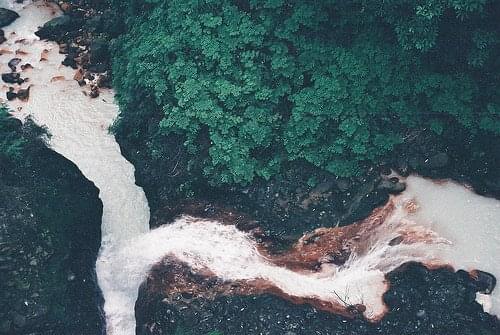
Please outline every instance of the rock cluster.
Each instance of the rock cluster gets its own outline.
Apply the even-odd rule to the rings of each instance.
[[[35,34],[41,38],[55,41],[59,43],[59,53],[66,55],[61,64],[71,67],[76,70],[74,78],[81,86],[88,86],[89,90],[87,94],[92,98],[99,97],[99,88],[110,88],[110,57],[107,39],[96,37],[100,34],[95,32],[96,18],[105,15],[91,7],[84,8],[72,5],[68,2],[60,1],[59,6],[63,10],[64,14],[51,20],[42,26]],[[106,16],[101,20],[111,19]]]

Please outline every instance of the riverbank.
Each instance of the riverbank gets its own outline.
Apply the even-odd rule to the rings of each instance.
[[[8,127],[9,134],[1,133],[13,139],[23,139],[25,149],[17,160],[9,160],[4,156],[5,152],[0,152],[0,301],[0,334],[74,334],[91,335],[102,334],[104,328],[101,308],[102,298],[96,279],[95,266],[101,236],[100,228],[102,213],[102,204],[98,197],[98,189],[83,176],[80,170],[70,161],[46,147],[39,138],[41,131],[31,120],[24,124],[12,118],[8,120],[2,117],[0,127]]]

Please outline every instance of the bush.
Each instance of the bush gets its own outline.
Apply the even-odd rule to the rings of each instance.
[[[0,106],[0,159],[7,160],[19,159],[21,156],[23,147],[26,143],[26,139],[24,137],[20,137],[16,131],[20,126],[20,122],[10,116],[5,106]]]
[[[30,160],[29,153],[40,149],[43,145],[43,135],[47,135],[46,130],[34,124],[34,122],[29,118],[25,120],[24,124],[10,115],[6,106],[0,105],[0,167],[4,164],[26,164],[26,162]]]

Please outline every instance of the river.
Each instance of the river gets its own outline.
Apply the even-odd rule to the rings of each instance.
[[[436,264],[450,264],[456,269],[488,271],[500,279],[500,264],[495,257],[500,254],[500,201],[479,196],[463,186],[450,182],[436,183],[414,175],[407,178],[407,191],[393,199],[396,209],[370,243],[367,253],[354,254],[343,268],[325,268],[317,273],[296,272],[276,265],[267,256],[260,253],[255,239],[233,227],[189,217],[178,218],[173,224],[149,231],[149,207],[143,190],[135,184],[134,167],[122,156],[118,145],[108,129],[119,113],[111,90],[101,92],[100,98],[92,99],[85,95],[82,88],[73,80],[74,70],[60,65],[64,55],[58,54],[58,44],[40,40],[33,34],[42,24],[61,13],[56,6],[42,2],[19,4],[4,0],[0,0],[0,6],[15,9],[22,16],[4,30],[8,40],[0,47],[3,51],[0,60],[2,72],[10,72],[7,66],[8,61],[15,56],[22,59],[21,64],[29,63],[34,67],[21,75],[30,79],[22,87],[32,86],[28,102],[14,101],[8,103],[14,115],[21,119],[29,115],[40,125],[46,126],[51,135],[49,143],[52,148],[75,163],[86,177],[98,186],[104,207],[101,248],[96,266],[98,282],[103,293],[108,335],[135,335],[134,307],[139,287],[151,266],[167,255],[173,255],[196,269],[208,268],[217,276],[227,280],[248,280],[264,278],[289,295],[311,297],[327,301],[337,301],[336,294],[348,295],[351,303],[363,303],[367,305],[366,317],[379,318],[385,310],[380,296],[385,290],[384,274],[405,262],[412,260]],[[493,296],[477,297],[491,313],[500,314],[500,290],[495,290]],[[388,242],[404,232],[416,236],[432,237],[390,247]],[[5,84],[2,88],[3,97],[8,88]],[[46,61],[40,58],[45,49]]]
[[[94,183],[100,191],[99,195],[103,203],[102,236],[102,243],[97,265],[97,277],[105,299],[104,311],[108,316],[113,314],[114,305],[122,302],[113,302],[113,283],[113,279],[108,272],[106,253],[108,248],[126,244],[128,239],[149,231],[149,207],[143,190],[135,184],[134,167],[121,154],[119,146],[108,130],[118,113],[118,108],[114,101],[113,92],[102,90],[99,98],[92,99],[83,94],[83,90],[73,78],[75,70],[61,65],[64,55],[58,53],[59,47],[55,42],[41,41],[34,33],[43,24],[61,13],[57,6],[40,1],[30,4],[26,1],[24,5],[16,4],[12,1],[2,0],[0,6],[16,10],[21,16],[4,30],[7,40],[0,48],[5,50],[0,57],[2,72],[11,72],[7,65],[8,61],[14,57],[22,58],[21,64],[30,63],[34,68],[22,73],[22,77],[30,80],[21,87],[31,86],[29,102],[16,101],[7,102],[16,117],[22,119],[29,114],[38,124],[46,127],[51,135],[49,143],[51,148],[75,163],[85,176]],[[108,317],[108,330],[117,328]],[[5,97],[7,86],[3,84],[1,96]],[[41,60],[41,53],[47,50],[46,60]],[[61,76],[65,79],[56,81],[52,78]],[[133,313],[133,309],[126,314]]]

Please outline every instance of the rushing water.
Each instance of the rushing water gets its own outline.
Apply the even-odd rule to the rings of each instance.
[[[368,250],[362,254],[353,254],[343,267],[327,267],[316,273],[305,273],[295,272],[275,265],[258,251],[256,242],[247,234],[237,230],[234,226],[224,226],[217,222],[184,217],[171,224],[160,227],[130,241],[126,246],[107,250],[110,254],[107,274],[114,278],[113,287],[115,307],[113,316],[122,319],[117,324],[121,330],[118,334],[133,334],[125,329],[133,326],[133,309],[139,286],[144,280],[149,268],[168,254],[173,255],[196,269],[208,269],[219,277],[228,280],[245,280],[261,278],[272,282],[284,292],[293,296],[318,298],[322,300],[339,302],[338,295],[351,304],[363,304],[367,306],[366,317],[376,319],[385,312],[381,297],[386,288],[384,275],[407,261],[420,261],[431,264],[452,264],[455,268],[468,270],[481,269],[500,276],[500,267],[495,257],[500,253],[500,226],[497,222],[500,217],[500,202],[479,196],[459,185],[449,182],[438,184],[419,177],[412,176],[407,179],[408,190],[394,199],[396,209],[380,228],[373,232]],[[389,242],[404,232],[411,232],[415,237],[426,236],[422,240],[409,244],[391,246]],[[500,314],[499,290],[495,290],[493,297],[491,313]],[[414,204],[414,211],[406,210],[408,203]]]
[[[100,197],[103,203],[102,244],[97,266],[97,276],[106,302],[104,308],[106,314],[112,314],[112,301],[106,288],[112,286],[107,280],[113,280],[107,273],[106,248],[123,244],[129,239],[149,230],[149,208],[143,190],[135,185],[134,168],[121,154],[119,146],[108,130],[118,112],[118,107],[114,104],[112,91],[101,91],[100,98],[92,99],[83,94],[83,90],[73,78],[75,70],[60,64],[65,56],[58,53],[59,47],[55,42],[40,41],[34,32],[47,21],[60,14],[58,7],[41,1],[30,4],[26,1],[24,5],[14,3],[14,1],[0,0],[0,6],[17,10],[21,17],[4,29],[7,41],[0,46],[3,51],[0,60],[2,74],[10,71],[7,65],[10,59],[17,57],[22,59],[21,64],[29,63],[35,68],[22,72],[22,77],[30,80],[21,87],[31,86],[28,102],[13,101],[8,103],[15,116],[21,118],[30,114],[38,124],[46,126],[51,135],[50,147],[75,163],[86,177],[100,189]],[[9,87],[4,84],[1,89],[2,98]],[[41,60],[41,53],[48,51],[46,60]],[[53,80],[59,76],[64,76],[65,80]],[[111,323],[109,329],[114,327]]]
[[[22,73],[30,80],[22,86],[32,85],[29,102],[8,102],[17,117],[32,116],[36,122],[47,127],[52,136],[50,142],[52,148],[77,164],[85,176],[94,182],[99,189],[104,208],[102,231],[103,240],[96,268],[99,283],[104,295],[108,334],[130,335],[135,333],[134,307],[139,287],[151,266],[169,253],[197,268],[208,268],[219,277],[229,280],[265,278],[290,295],[314,297],[330,301],[338,301],[337,295],[346,297],[350,304],[361,303],[367,305],[366,317],[377,317],[385,310],[380,296],[385,289],[384,274],[406,261],[414,260],[452,264],[456,269],[480,269],[493,273],[500,279],[500,263],[495,259],[500,253],[500,202],[479,196],[459,185],[450,182],[437,184],[419,177],[409,177],[407,191],[395,198],[396,210],[372,239],[368,253],[352,256],[342,268],[329,267],[315,274],[295,272],[275,265],[258,251],[256,242],[247,234],[216,222],[184,217],[169,225],[149,231],[149,209],[142,189],[135,185],[133,166],[123,158],[115,139],[108,133],[108,128],[117,114],[112,92],[102,92],[98,99],[89,99],[73,79],[74,70],[61,65],[63,56],[58,53],[58,46],[54,43],[39,40],[33,33],[45,22],[60,13],[56,7],[41,2],[25,5],[14,5],[10,1],[0,0],[0,6],[15,8],[22,16],[5,30],[8,41],[0,46],[4,51],[0,58],[1,72],[9,72],[7,62],[20,50],[27,53],[18,53],[22,64],[30,62],[35,68]],[[388,242],[404,230],[428,232],[434,230],[431,240],[390,246]],[[491,312],[500,314],[500,290],[496,290],[493,295]],[[411,201],[415,205],[415,212],[406,211],[405,206]],[[48,50],[47,60],[40,60],[43,50]],[[4,86],[1,91],[4,96],[8,86]],[[52,80],[63,75],[65,80]]]

